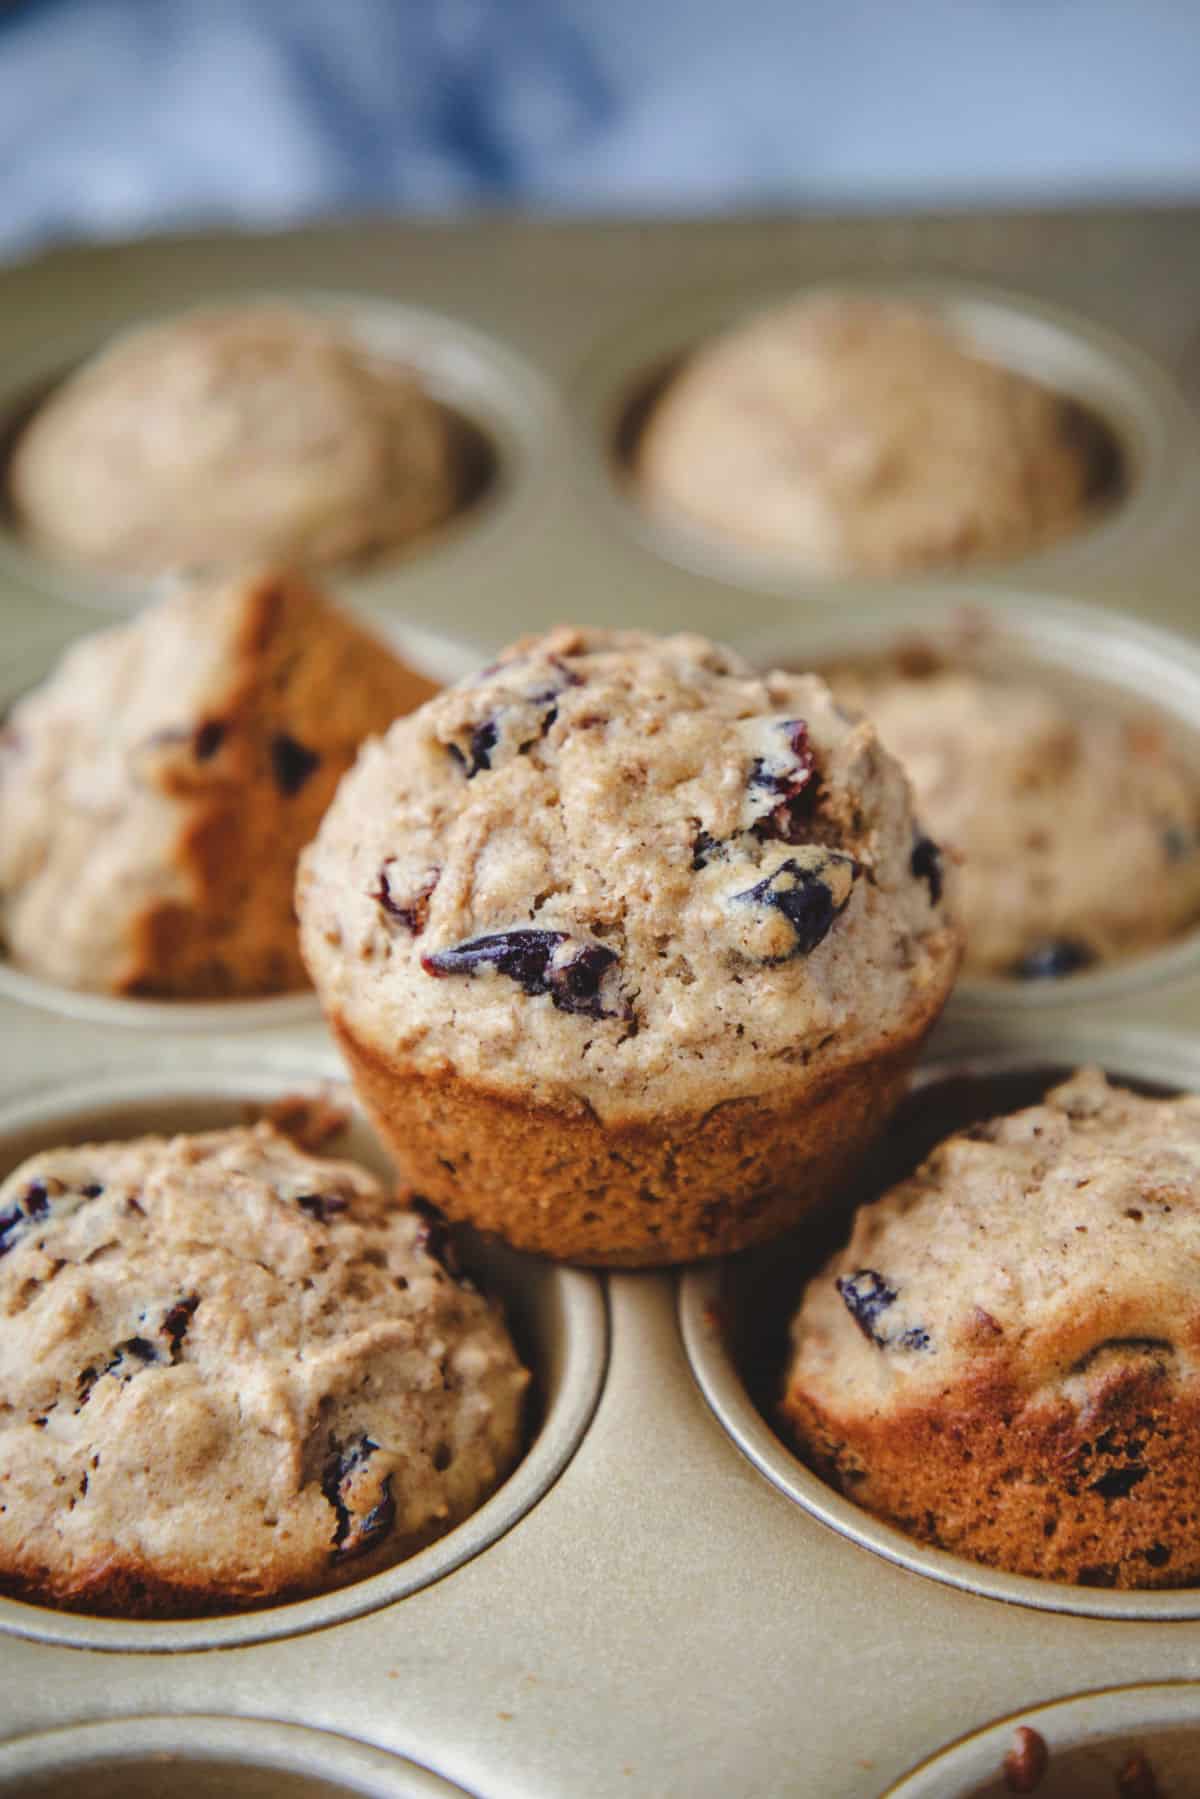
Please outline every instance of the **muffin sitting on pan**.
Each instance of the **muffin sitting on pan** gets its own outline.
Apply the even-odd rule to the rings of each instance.
[[[905,778],[866,721],[845,717],[819,678],[755,671],[706,639],[564,629],[514,646],[491,670],[434,700],[365,749],[302,861],[297,893],[305,958],[364,1100],[409,1182],[446,1208],[539,1253],[594,1262],[649,1263],[713,1254],[776,1234],[836,1185],[899,1100],[913,1055],[946,1001],[961,947],[936,848],[917,827]]]
[[[429,1206],[401,1209],[362,1167],[307,1155],[268,1126],[45,1150],[0,1185],[0,1355],[6,1404],[0,1423],[0,1588],[30,1600],[125,1616],[178,1616],[231,1608],[338,1587],[410,1554],[455,1525],[496,1487],[518,1458],[527,1379],[498,1310],[459,1274],[443,1227]]]
[[[306,986],[292,903],[295,864],[365,734],[383,729],[435,689],[297,577],[263,575],[172,596],[128,624],[90,636],[69,650],[49,680],[14,705],[0,734],[0,935],[16,966],[64,986],[125,995],[214,998],[274,993]]]
[[[635,472],[643,499],[666,516],[692,522],[747,548],[783,555],[813,575],[885,574],[1024,553],[1076,527],[1115,483],[1114,461],[1100,430],[1078,405],[1022,374],[987,360],[934,311],[914,304],[847,293],[821,292],[798,297],[735,327],[691,354],[657,401],[635,449]]]
[[[831,674],[838,696],[864,708],[912,781],[920,813],[934,836],[963,852],[961,902],[967,942],[964,967],[968,975],[1036,980],[1065,976],[1164,944],[1200,919],[1200,774],[1182,761],[1157,724],[1131,720],[1101,706],[1073,707],[1047,688],[933,663],[925,671],[893,668],[878,675]]]
[[[1152,1100],[1114,1086],[1095,1070],[1079,1073],[1032,1108],[968,1128],[944,1142],[912,1176],[857,1214],[850,1242],[809,1285],[795,1320],[781,1415],[805,1458],[855,1502],[922,1540],[1008,1571],[1098,1586],[1149,1587],[1195,1584],[1200,1578],[1200,1546],[1193,1523],[1200,1503],[1200,1096]]]
[[[410,370],[368,350],[319,315],[277,303],[260,303],[196,312],[129,334],[69,376],[38,408],[16,442],[8,474],[8,498],[19,529],[35,543],[71,562],[116,574],[142,576],[178,568],[224,568],[267,559],[318,567],[402,545],[450,516],[460,498],[459,456],[447,415]]]

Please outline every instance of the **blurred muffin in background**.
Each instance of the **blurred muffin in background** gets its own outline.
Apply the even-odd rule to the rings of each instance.
[[[322,317],[279,302],[193,312],[124,336],[69,376],[46,399],[17,438],[8,472],[8,500],[18,528],[35,543],[71,562],[116,574],[147,576],[172,568],[225,568],[261,559],[315,566],[359,558],[402,545],[446,519],[459,502],[460,474],[452,421],[409,369],[371,353]]]
[[[799,297],[741,324],[690,354],[653,409],[634,451],[635,476],[644,501],[663,515],[701,526],[749,549],[785,556],[813,575],[889,574],[1023,553],[1073,528],[1116,483],[1113,448],[1102,428],[1073,401],[1006,367],[984,360],[936,313],[911,303],[823,291]]]
[[[827,671],[838,699],[868,713],[888,749],[903,763],[914,788],[917,810],[934,838],[963,852],[959,905],[967,933],[964,974],[1032,980],[1064,976],[1161,945],[1200,920],[1200,771],[1188,766],[1158,720],[1126,718],[1107,708],[1076,709],[1046,687],[944,664],[915,652],[860,669]]]
[[[295,864],[362,740],[433,694],[436,688],[297,577],[264,574],[173,595],[124,625],[89,636],[69,649],[48,681],[13,706],[0,737],[0,933],[15,965],[63,986],[126,995],[214,998],[272,993],[306,986],[292,902]]]

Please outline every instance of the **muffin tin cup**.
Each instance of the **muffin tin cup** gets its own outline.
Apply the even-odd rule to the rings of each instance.
[[[745,588],[835,602],[851,588],[888,592],[907,578],[943,582],[1016,570],[1031,579],[1102,573],[1116,555],[1131,559],[1161,538],[1182,500],[1181,470],[1200,442],[1195,420],[1169,377],[1135,346],[1064,308],[988,286],[934,277],[893,277],[848,273],[807,281],[715,291],[662,304],[651,313],[627,321],[620,335],[588,357],[576,385],[576,410],[590,489],[614,529],[626,529],[663,558]],[[659,397],[690,354],[712,338],[803,293],[845,293],[912,302],[931,309],[986,359],[1035,380],[1080,404],[1114,451],[1119,470],[1114,493],[1076,528],[1032,549],[947,567],[919,568],[899,577],[816,573],[794,556],[741,543],[639,494],[633,463],[638,439]]]
[[[613,529],[625,529],[664,559],[744,588],[836,602],[850,589],[889,591],[905,579],[923,578],[937,583],[988,574],[1057,579],[1103,574],[1115,557],[1136,558],[1168,531],[1183,497],[1182,472],[1200,443],[1196,422],[1168,375],[1135,346],[1064,308],[988,286],[942,278],[829,273],[816,280],[751,285],[678,298],[627,322],[619,336],[593,350],[576,382],[575,407],[587,482]],[[1112,497],[1071,531],[1029,551],[893,577],[813,572],[798,557],[736,543],[718,531],[639,495],[633,467],[636,443],[658,397],[690,354],[715,336],[805,292],[831,292],[910,301],[929,307],[985,358],[1031,378],[1079,403],[1117,453],[1121,473]]]
[[[214,234],[55,253],[7,272],[0,293],[0,411],[134,323],[241,296],[315,297],[332,270],[350,307],[379,308],[465,358],[444,396],[493,438],[497,478],[489,494],[442,532],[333,586],[376,618],[403,625],[412,657],[449,680],[518,634],[562,619],[702,631],[744,645],[845,626],[853,611],[893,625],[908,606],[947,611],[963,596],[1004,614],[1035,660],[1053,637],[1065,679],[1081,646],[1080,611],[1038,598],[1038,588],[1112,593],[1127,610],[1195,631],[1200,482],[1195,424],[1173,382],[1199,313],[1200,209],[1149,213],[560,223],[378,221],[257,237]],[[321,1600],[195,1623],[133,1625],[5,1603],[0,1776],[14,1793],[47,1768],[56,1789],[99,1795],[112,1757],[177,1756],[169,1777],[227,1744],[231,1799],[258,1799],[308,1772],[322,1793],[414,1791],[404,1755],[497,1799],[606,1799],[615,1792],[873,1799],[912,1769],[931,1779],[944,1745],[1003,1713],[1032,1724],[1054,1694],[1200,1677],[1200,1626],[1188,1593],[1084,1594],[1088,1616],[1059,1609],[1059,1588],[982,1593],[983,1571],[955,1560],[935,1579],[907,1539],[869,1556],[847,1527],[796,1501],[783,1482],[804,1472],[755,1411],[767,1472],[754,1465],[697,1384],[692,1363],[731,1364],[699,1307],[686,1348],[673,1275],[558,1276],[514,1258],[514,1293],[541,1282],[575,1399],[545,1408],[539,1442],[487,1511],[443,1541],[446,1564],[410,1563]],[[922,581],[815,583],[659,529],[614,475],[613,435],[635,389],[690,341],[805,284],[975,297],[999,332],[993,353],[1082,392],[1133,450],[1134,488],[1105,519],[1043,552]],[[271,1000],[250,1034],[239,1002],[218,1005],[190,1031],[172,1004],[132,1028],[0,998],[0,1113],[28,1122],[39,1144],[83,1091],[85,1115],[131,1130],[157,1116],[199,1126],[319,1082],[336,1102],[345,1074],[320,1029]],[[1166,1016],[1200,1031],[1200,986],[1180,961],[1149,987],[1150,958],[1110,971],[1128,985],[952,1003],[929,1065],[1056,1064],[1087,1054],[1173,1084],[1194,1079],[1200,1046],[1138,1029]],[[109,592],[10,539],[0,545],[1,663],[133,608],[152,590]],[[1152,632],[1088,611],[1110,633],[1107,661],[1078,671],[1110,687],[1186,712],[1184,659],[1146,656]],[[558,1445],[525,1500],[523,1482],[553,1427]],[[956,272],[913,284],[902,269]],[[1160,1716],[1138,1700],[1131,1729]],[[960,1795],[974,1774],[929,1790]],[[68,1718],[92,1722],[32,1738]]]
[[[1184,1682],[1132,1686],[1091,1692],[1045,1704],[988,1725],[928,1759],[884,1793],[883,1799],[1002,1799],[1014,1790],[1003,1778],[1003,1765],[1019,1726],[1039,1732],[1049,1752],[1048,1771],[1035,1789],[1042,1799],[1078,1799],[1117,1793],[1115,1778],[1127,1757],[1139,1751],[1149,1757],[1160,1792],[1174,1799],[1195,1799],[1200,1792],[1200,1684]]]
[[[743,651],[757,666],[805,666],[816,670],[878,656],[906,644],[928,645],[935,653],[986,672],[1029,679],[1076,703],[1100,700],[1128,716],[1164,723],[1200,785],[1200,650],[1187,639],[1116,612],[1025,591],[1000,593],[964,584],[944,599],[930,598],[927,588],[906,587],[887,603],[848,609],[833,623],[812,616],[748,641]],[[948,1004],[950,1016],[1024,1014],[1127,1001],[1157,986],[1200,981],[1200,920],[1176,940],[1066,978],[1024,981],[961,975]]]
[[[172,1799],[339,1799],[340,1795],[365,1795],[379,1799],[469,1799],[464,1789],[411,1761],[331,1733],[267,1720],[229,1716],[183,1715],[115,1718],[27,1736],[0,1745],[0,1795],[92,1799],[159,1799],[168,1789]]]
[[[23,425],[41,400],[86,359],[138,331],[200,310],[267,303],[292,305],[327,320],[373,356],[390,359],[413,371],[448,414],[458,438],[470,440],[470,458],[481,467],[459,507],[447,519],[411,540],[359,562],[334,563],[315,570],[317,577],[349,601],[371,610],[403,600],[406,569],[469,543],[475,553],[489,554],[513,512],[522,513],[552,439],[553,398],[536,370],[500,341],[447,315],[373,295],[290,288],[211,292],[202,304],[127,318],[107,336],[88,331],[40,346],[35,354],[0,364],[0,578],[60,602],[112,613],[134,612],[168,591],[178,576],[170,571],[156,577],[123,576],[74,565],[20,534],[4,501],[5,469]]]
[[[534,1372],[537,1423],[524,1455],[507,1481],[464,1522],[417,1554],[361,1581],[312,1598],[198,1619],[129,1622],[77,1613],[0,1596],[0,1630],[49,1643],[115,1651],[179,1651],[240,1645],[311,1631],[393,1603],[427,1587],[486,1549],[531,1509],[563,1472],[584,1437],[603,1386],[607,1359],[607,1313],[602,1289],[593,1276],[518,1256],[500,1246],[470,1243],[463,1252],[487,1290],[501,1297],[519,1348]],[[217,1128],[238,1124],[279,1100],[306,1093],[346,1111],[348,1132],[320,1153],[346,1155],[390,1178],[389,1164],[370,1135],[329,1054],[235,1057],[224,1051],[206,1055],[198,1048],[152,1068],[130,1069],[103,1079],[58,1085],[0,1103],[0,1178],[41,1148],[63,1144]]]
[[[803,1464],[767,1419],[749,1388],[736,1342],[744,1308],[762,1305],[753,1283],[754,1264],[743,1257],[742,1263],[709,1264],[683,1274],[679,1288],[679,1324],[691,1370],[712,1412],[741,1452],[786,1496],[813,1517],[856,1544],[915,1573],[982,1597],[1083,1618],[1154,1621],[1200,1619],[1200,1587],[1129,1591],[1084,1587],[1008,1573],[919,1542],[850,1501]],[[1115,1077],[1154,1084],[1170,1090],[1200,1090],[1200,1040],[1169,1035],[1097,1030],[1076,1026],[1022,1033],[1009,1031],[1003,1048],[966,1047],[923,1064],[914,1085],[919,1094],[966,1077],[976,1084],[1038,1070],[1068,1071],[1081,1065],[1099,1065]],[[799,1303],[803,1282],[819,1271],[834,1240],[794,1257],[797,1285],[786,1302],[792,1312]],[[1000,1096],[971,1113],[975,1117],[1010,1109],[1010,1103]],[[850,1220],[843,1216],[836,1241],[845,1241]],[[780,1246],[769,1253],[777,1262]]]

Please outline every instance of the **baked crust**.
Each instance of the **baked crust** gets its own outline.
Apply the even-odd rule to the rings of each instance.
[[[448,1069],[433,1073],[385,1053],[358,1038],[343,1016],[330,1019],[361,1100],[409,1182],[448,1213],[529,1252],[586,1265],[645,1267],[726,1254],[779,1236],[831,1197],[851,1174],[904,1095],[908,1073],[952,983],[957,958],[951,948],[945,963],[945,987],[929,993],[904,1030],[876,1044],[869,1055],[824,1066],[799,1085],[716,1105],[705,1112],[602,1121],[583,1100],[552,1105],[488,1090]]]

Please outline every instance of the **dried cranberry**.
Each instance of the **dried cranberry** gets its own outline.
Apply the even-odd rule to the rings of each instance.
[[[448,751],[463,768],[467,779],[471,779],[480,772],[491,769],[491,753],[497,744],[499,733],[498,726],[494,719],[489,719],[472,729],[469,741],[469,750],[467,754],[455,743],[446,744]]]
[[[922,835],[917,838],[910,857],[910,869],[915,878],[925,880],[928,885],[931,905],[936,906],[942,898],[944,883],[941,852],[938,845],[929,837]]]
[[[769,959],[773,963],[786,961],[797,955],[810,953],[821,943],[848,902],[849,895],[839,904],[818,870],[802,868],[795,860],[788,859],[770,875],[750,888],[732,896],[735,903],[760,905],[774,908],[785,917],[795,933],[795,946],[786,956]],[[859,865],[851,863],[853,873],[857,877]]]
[[[207,720],[197,728],[193,737],[193,753],[196,760],[202,762],[209,760],[215,755],[225,738],[228,728],[223,722],[215,720]]]
[[[392,1529],[395,1519],[395,1504],[391,1490],[391,1475],[386,1476],[378,1487],[379,1499],[366,1511],[356,1510],[352,1496],[347,1490],[365,1470],[379,1445],[364,1433],[341,1445],[331,1438],[331,1450],[322,1473],[322,1492],[334,1510],[336,1522],[333,1537],[335,1559],[347,1559],[366,1552]]]
[[[1062,938],[1044,942],[1029,950],[1010,970],[1014,978],[1025,980],[1055,979],[1076,973],[1092,965],[1096,959],[1095,952],[1086,944],[1076,939]]]
[[[490,967],[518,982],[524,992],[531,996],[548,994],[557,1009],[602,1019],[618,1015],[603,1008],[600,990],[604,975],[618,961],[613,951],[599,945],[581,945],[569,959],[556,958],[556,952],[571,940],[565,932],[525,928],[484,936],[421,959],[425,972],[438,976],[472,973],[479,967]]]
[[[191,1320],[200,1303],[200,1295],[193,1293],[175,1302],[164,1315],[161,1327],[170,1344],[172,1363],[179,1359],[182,1343],[190,1326]]]
[[[869,1341],[881,1347],[888,1341],[875,1327],[881,1314],[895,1302],[897,1293],[876,1270],[861,1269],[851,1276],[838,1278],[835,1283],[838,1291],[855,1322]]]
[[[286,733],[278,733],[270,740],[269,753],[274,780],[281,792],[288,797],[295,795],[304,785],[319,765],[321,758],[319,753],[307,747]]]
[[[413,1196],[408,1203],[410,1208],[422,1221],[416,1240],[417,1249],[439,1264],[456,1282],[466,1287],[474,1287],[463,1271],[452,1227],[443,1212],[435,1205],[421,1196]]]
[[[818,783],[815,754],[809,742],[807,723],[802,720],[788,720],[783,726],[795,764],[791,769],[773,769],[761,758],[755,758],[749,777],[750,787],[765,789],[778,796],[778,803],[751,827],[752,834],[760,840],[777,840],[792,844],[804,842],[818,792]]]
[[[400,902],[393,896],[385,862],[379,870],[377,887],[369,892],[369,897],[377,902],[389,919],[393,919],[413,936],[421,934],[428,920],[429,901],[440,879],[441,868],[433,868],[429,870],[424,881],[410,898]]]
[[[344,1197],[339,1195],[327,1195],[316,1193],[308,1193],[297,1196],[296,1201],[297,1206],[316,1221],[325,1225],[332,1215],[346,1211],[350,1202]]]

